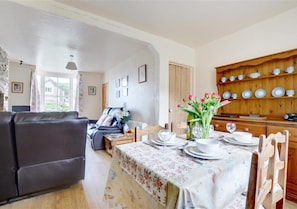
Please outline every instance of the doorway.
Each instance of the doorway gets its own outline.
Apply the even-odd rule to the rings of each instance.
[[[181,122],[186,122],[187,116],[185,112],[180,110],[177,106],[178,104],[182,104],[182,100],[185,99],[187,100],[192,91],[192,68],[189,66],[182,65],[173,63],[170,63],[169,66],[169,120],[169,124],[173,123],[177,124]],[[182,133],[178,133],[176,134],[180,134]]]
[[[108,83],[103,83],[102,86],[102,106],[101,104],[102,108],[102,112],[107,106],[108,108]]]

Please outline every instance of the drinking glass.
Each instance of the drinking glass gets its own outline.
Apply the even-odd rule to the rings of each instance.
[[[192,128],[192,133],[195,139],[199,139],[200,137],[200,129],[199,125],[195,124]]]
[[[234,123],[227,123],[226,126],[227,131],[232,134],[236,129],[236,124]]]

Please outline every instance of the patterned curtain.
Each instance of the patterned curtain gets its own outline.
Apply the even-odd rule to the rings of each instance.
[[[36,72],[34,71],[32,71],[31,76],[31,86],[30,103],[30,108],[32,112],[40,112],[40,90],[38,84],[37,78],[36,76]]]
[[[77,77],[76,95],[75,102],[75,110],[79,112],[80,113],[84,112],[83,111],[83,87],[82,74],[78,74]]]

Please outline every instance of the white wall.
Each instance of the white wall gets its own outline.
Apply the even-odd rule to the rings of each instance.
[[[155,58],[153,53],[149,48],[145,48],[129,58],[120,64],[116,66],[105,74],[104,81],[109,84],[109,106],[118,107],[122,107],[125,102],[127,105],[127,109],[131,112],[132,116],[132,120],[140,121],[144,121],[149,124],[155,124],[157,121],[155,114],[157,106],[155,102],[158,92],[156,74],[159,72],[155,65]],[[123,96],[122,93],[123,87],[116,88],[115,83],[116,79],[121,79],[126,76],[128,76],[128,96]],[[147,69],[147,82],[142,83],[138,83],[138,68],[146,63]],[[120,89],[120,97],[116,99],[116,91]]]
[[[81,72],[79,73],[82,75],[83,87],[83,101],[84,99],[83,106],[83,111],[79,115],[84,116],[94,120],[99,118],[101,114],[101,107],[102,95],[101,88],[103,76],[101,73]],[[96,95],[88,95],[88,86],[96,86]]]
[[[11,111],[11,106],[14,105],[29,105],[30,103],[30,88],[31,70],[35,70],[35,66],[31,65],[24,64],[20,65],[19,63],[13,62],[9,62],[9,90],[8,99],[9,107],[8,111]],[[11,92],[11,88],[12,82],[22,82],[23,84],[23,93],[13,93]]]
[[[198,96],[202,96],[204,92],[217,91],[215,73],[215,67],[221,66],[245,60],[263,56],[297,48],[297,29],[296,25],[297,15],[297,8],[296,8],[275,17],[259,23],[253,26],[217,40],[196,50],[196,67],[198,73],[196,79],[199,84],[199,88],[197,87]]]

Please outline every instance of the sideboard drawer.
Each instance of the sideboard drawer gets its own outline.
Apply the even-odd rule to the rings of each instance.
[[[249,132],[253,134],[253,136],[258,136],[262,134],[266,134],[266,125],[264,124],[255,123],[251,122],[241,122],[237,121],[219,120],[215,120],[215,118],[212,122],[213,126],[214,124],[214,129],[217,131],[221,131],[226,132],[226,123],[228,122],[232,122],[236,124],[236,130],[239,131]]]
[[[246,122],[236,122],[236,130],[238,131],[242,131],[249,132],[253,134],[253,136],[260,136],[262,134],[266,134],[266,128],[265,124],[261,125],[263,124],[257,124]]]
[[[272,126],[268,125],[267,128],[267,135],[271,134],[269,133],[274,133],[281,132],[281,134],[284,130],[288,130],[289,132],[289,142],[297,142],[297,128],[293,127],[279,126]]]
[[[216,120],[212,120],[212,124],[214,127],[215,131],[220,131],[224,132],[228,131],[226,129],[226,123],[228,122],[224,121]]]

